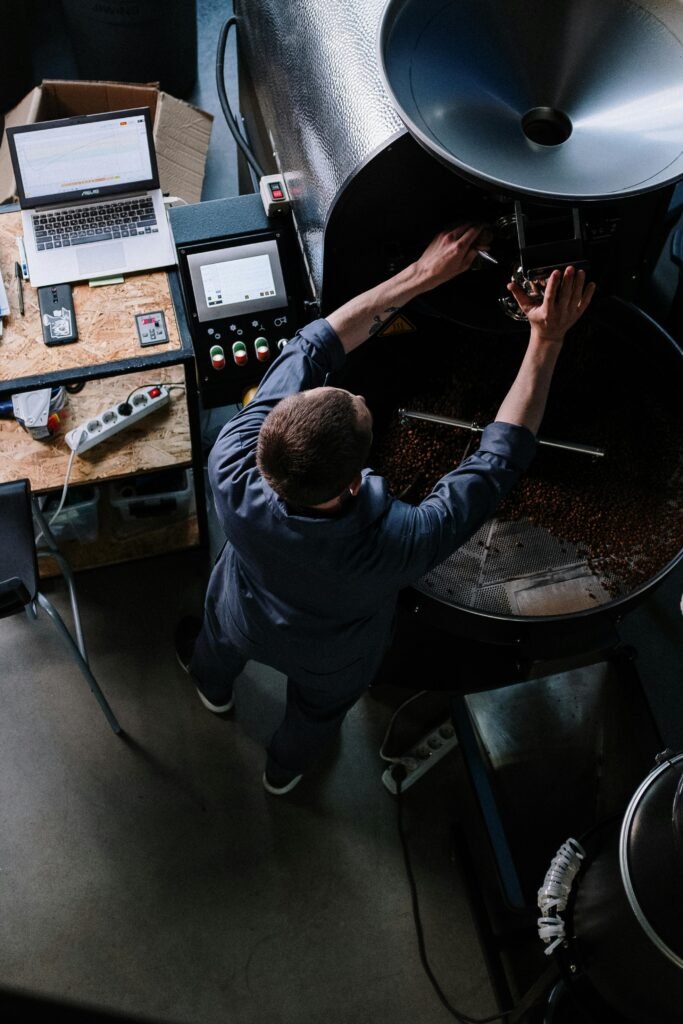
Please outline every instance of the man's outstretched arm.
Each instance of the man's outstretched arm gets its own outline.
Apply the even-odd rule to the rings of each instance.
[[[452,230],[438,233],[417,260],[392,277],[346,303],[325,318],[338,335],[344,349],[348,353],[373,336],[394,313],[413,298],[432,289],[469,269],[484,241],[485,231],[479,226],[462,225]]]
[[[595,293],[595,283],[585,284],[585,272],[567,266],[563,274],[558,270],[553,271],[548,281],[543,300],[539,305],[518,285],[509,283],[508,287],[530,323],[530,336],[527,349],[516,378],[498,410],[495,420],[527,427],[534,435],[538,432],[545,410],[551,381],[566,333],[585,311]]]

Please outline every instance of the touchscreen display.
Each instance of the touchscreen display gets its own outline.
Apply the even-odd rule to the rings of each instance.
[[[246,314],[257,315],[268,310],[286,307],[288,302],[277,244],[274,239],[264,239],[254,242],[213,248],[188,254],[187,261],[198,319],[201,322],[234,317]]]
[[[276,294],[275,285],[268,255],[263,254],[209,265],[201,267],[201,274],[204,291],[205,300],[208,307],[229,305],[271,297]]]

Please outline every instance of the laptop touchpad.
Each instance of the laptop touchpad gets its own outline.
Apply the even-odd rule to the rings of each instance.
[[[126,264],[123,244],[119,242],[86,247],[77,252],[79,272],[90,276],[111,270],[123,268]]]

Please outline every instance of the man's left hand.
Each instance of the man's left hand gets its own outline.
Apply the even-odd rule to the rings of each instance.
[[[463,224],[453,229],[440,232],[434,237],[417,261],[415,266],[426,291],[433,288],[468,270],[476,258],[479,249],[486,247],[489,241],[488,234],[482,225]]]

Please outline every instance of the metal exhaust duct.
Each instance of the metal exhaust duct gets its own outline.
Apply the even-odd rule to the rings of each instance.
[[[382,18],[378,55],[385,85],[409,129],[426,148],[457,171],[499,189],[552,199],[580,201],[631,195],[668,185],[683,175],[683,15],[680,3],[633,3],[628,0],[562,0],[550,4],[536,0],[418,0],[390,0]]]

